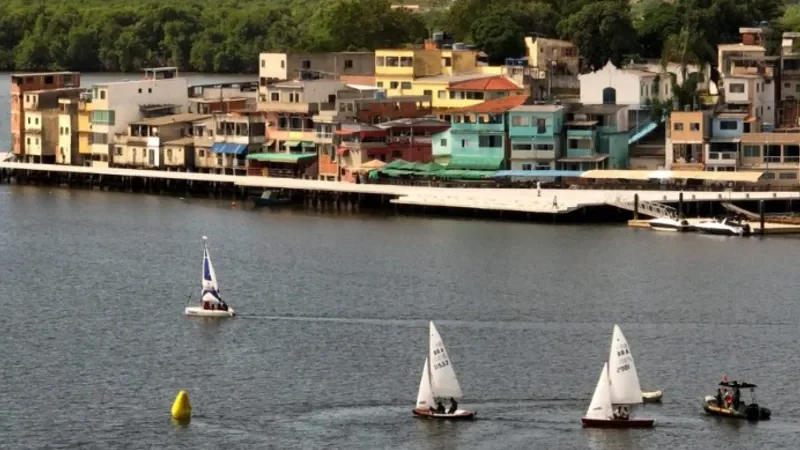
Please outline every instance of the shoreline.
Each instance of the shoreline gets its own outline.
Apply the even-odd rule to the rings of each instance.
[[[302,205],[320,211],[389,211],[397,214],[494,219],[543,223],[626,223],[647,215],[652,205],[674,210],[674,206],[680,207],[687,217],[712,217],[725,211],[722,203],[729,203],[745,209],[758,211],[763,200],[765,213],[792,211],[800,207],[800,192],[754,191],[750,192],[713,191],[574,189],[503,188],[433,187],[381,184],[358,184],[326,181],[184,172],[107,168],[2,162],[0,166],[0,183],[153,194],[190,198],[211,198],[243,203],[269,189],[286,193],[295,205]]]

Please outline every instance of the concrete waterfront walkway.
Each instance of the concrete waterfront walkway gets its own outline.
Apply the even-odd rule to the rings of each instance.
[[[10,162],[0,162],[0,169],[106,176],[226,183],[242,187],[374,195],[393,197],[390,201],[397,204],[452,208],[463,208],[498,211],[509,211],[540,214],[563,214],[586,207],[633,202],[634,196],[638,193],[640,201],[674,203],[679,201],[680,191],[646,190],[560,189],[542,189],[539,197],[536,189],[474,188],[455,188],[351,183],[268,177],[223,175],[188,172],[124,169]],[[800,192],[741,192],[719,191],[685,191],[683,197],[684,203],[713,201],[722,202],[753,200],[777,200],[800,199]]]

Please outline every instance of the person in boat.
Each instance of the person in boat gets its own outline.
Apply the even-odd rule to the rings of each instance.
[[[733,402],[733,398],[730,392],[727,392],[725,396],[725,407],[729,408],[732,406]]]
[[[445,408],[442,402],[440,401],[437,402],[436,413],[443,414],[446,412]]]
[[[723,406],[723,393],[721,388],[719,388],[717,389],[716,400],[716,406],[721,407]]]
[[[448,409],[448,414],[453,414],[457,411],[457,407],[458,405],[454,398],[452,396],[450,399],[451,404],[449,410]]]

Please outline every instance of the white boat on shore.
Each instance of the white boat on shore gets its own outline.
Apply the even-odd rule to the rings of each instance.
[[[648,221],[649,226],[654,230],[661,231],[674,231],[681,232],[690,231],[691,227],[689,223],[686,219],[677,219],[669,217],[665,217],[661,218],[658,218]]]
[[[203,236],[204,249],[201,300],[199,306],[186,306],[184,315],[194,317],[221,318],[234,317],[236,312],[221,298],[215,272],[212,264],[207,246],[207,237]]]
[[[693,229],[702,233],[715,235],[736,236],[749,236],[752,232],[750,225],[746,223],[742,223],[730,220],[726,218],[721,220],[716,219],[712,220],[704,221],[694,225]]]
[[[428,355],[425,360],[421,377],[416,405],[412,413],[417,417],[445,420],[466,420],[474,418],[475,412],[457,408],[457,404],[451,404],[450,410],[445,410],[442,404],[441,399],[462,399],[463,394],[441,337],[432,320],[429,327]]]

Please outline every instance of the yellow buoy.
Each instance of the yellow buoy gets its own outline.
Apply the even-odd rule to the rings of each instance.
[[[189,421],[191,418],[191,406],[189,398],[188,393],[182,390],[178,394],[172,406],[171,413],[173,419],[177,421]]]

